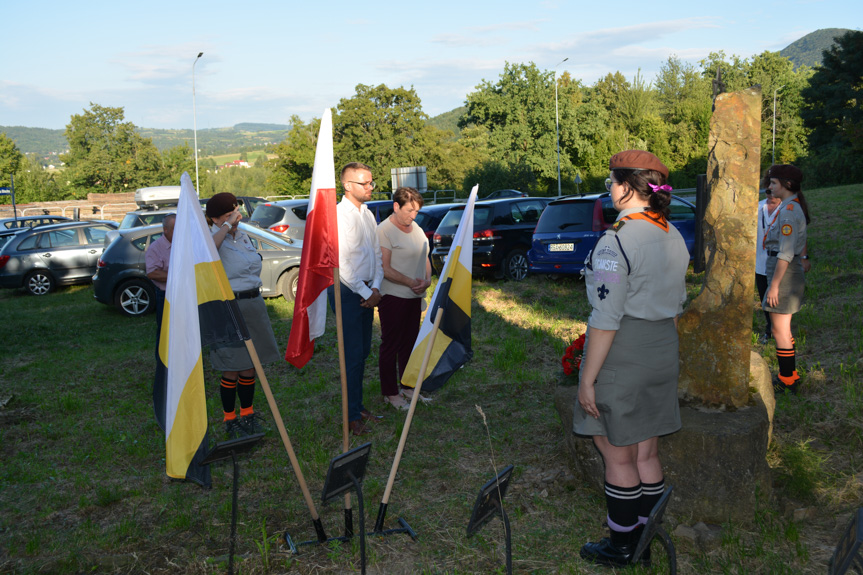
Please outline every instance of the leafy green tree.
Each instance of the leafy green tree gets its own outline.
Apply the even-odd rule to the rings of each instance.
[[[336,169],[350,161],[360,161],[370,166],[382,189],[389,191],[391,168],[426,165],[427,153],[430,143],[434,136],[426,126],[427,115],[422,111],[421,100],[414,89],[396,88],[391,89],[382,84],[376,87],[359,84],[353,97],[341,100],[333,117],[334,141]]]
[[[142,138],[136,131],[136,127],[130,122],[124,122],[123,108],[110,108],[91,103],[91,108],[82,114],[73,116],[64,133],[69,145],[69,153],[60,157],[67,165],[65,176],[75,197],[85,197],[88,192],[108,193],[132,190],[159,182],[161,173],[161,156],[151,140]]]
[[[180,179],[183,173],[187,171],[194,183],[195,177],[195,161],[192,148],[186,143],[169,148],[161,153],[161,159],[162,166],[159,185],[179,185]],[[200,158],[199,160],[198,171],[199,180],[205,181],[207,176],[206,170],[202,168]],[[204,187],[203,182],[200,186]]]
[[[307,125],[297,115],[291,117],[291,129],[285,139],[273,148],[273,152],[277,157],[268,163],[271,169],[265,188],[273,195],[289,195],[308,194],[310,190],[318,134],[320,127],[320,119],[314,119]]]
[[[34,156],[27,156],[21,164],[18,171],[15,175],[16,202],[20,203],[54,201],[67,199],[66,195],[63,190],[59,187],[53,174],[44,169]]]
[[[812,131],[809,139],[810,153],[807,164],[821,184],[859,182],[863,179],[863,107],[860,94],[863,90],[863,32],[851,31],[836,39],[836,45],[823,52],[822,66],[816,69],[809,82],[809,87],[803,90],[804,107],[801,113],[805,126]]]
[[[760,85],[762,89],[762,169],[770,167],[773,156],[774,93],[776,97],[775,119],[776,123],[776,163],[797,163],[799,157],[806,156],[807,144],[807,136],[800,113],[803,102],[801,93],[808,85],[812,70],[806,66],[800,66],[795,70],[793,63],[778,52],[767,51],[752,58],[749,71],[749,80],[752,85]]]
[[[25,158],[13,140],[7,136],[5,132],[0,134],[0,185],[5,186],[9,186],[11,181],[10,176],[16,174]]]

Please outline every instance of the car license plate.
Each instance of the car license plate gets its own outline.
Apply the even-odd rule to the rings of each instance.
[[[549,244],[549,252],[570,252],[574,250],[574,243],[558,243],[554,244]]]

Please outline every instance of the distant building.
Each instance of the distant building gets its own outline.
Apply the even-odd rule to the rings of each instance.
[[[234,160],[223,165],[222,168],[229,168],[236,167],[251,168],[250,164],[244,160]]]

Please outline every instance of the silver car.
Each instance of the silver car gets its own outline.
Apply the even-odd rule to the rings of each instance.
[[[255,209],[250,219],[250,223],[259,227],[288,237],[293,239],[302,240],[304,233],[309,199],[297,199],[260,203]]]
[[[111,222],[75,222],[39,226],[23,231],[10,238],[0,251],[0,288],[26,288],[32,295],[46,295],[58,285],[89,283],[96,268],[99,257],[102,253],[107,234],[116,228],[118,224]]]
[[[162,225],[158,224],[113,232],[109,236],[109,245],[99,259],[96,272],[93,278],[94,298],[101,303],[114,306],[126,316],[141,316],[155,310],[155,287],[146,274],[145,253],[150,244],[163,234]],[[238,228],[247,233],[262,259],[262,294],[265,298],[282,296],[288,301],[294,301],[296,294],[302,242],[294,241],[241,222]]]

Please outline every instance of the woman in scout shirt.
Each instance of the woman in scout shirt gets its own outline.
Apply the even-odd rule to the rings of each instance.
[[[809,221],[808,208],[800,187],[803,177],[801,170],[791,165],[773,165],[764,177],[772,194],[782,201],[768,222],[762,241],[768,255],[766,272],[769,282],[762,304],[764,310],[770,314],[772,332],[775,340],[779,372],[778,378],[774,382],[774,390],[781,392],[787,390],[794,394],[798,391],[799,376],[796,369],[796,354],[791,328],[791,318],[802,306],[805,282],[803,259],[809,259],[806,255],[806,231]]]
[[[261,365],[277,362],[281,357],[261,293],[261,280],[262,260],[247,234],[237,227],[241,218],[236,197],[230,193],[218,193],[207,201],[205,213],[211,225],[211,233],[235,298],[247,326]],[[256,370],[244,342],[210,345],[210,359],[214,369],[221,371],[220,390],[227,436],[234,438],[263,431],[260,416],[254,412],[253,404],[256,378]],[[235,413],[237,396],[240,401],[240,418]]]
[[[681,425],[677,394],[678,372],[678,339],[676,323],[686,298],[685,276],[690,258],[684,240],[676,228],[667,221],[672,188],[666,184],[669,169],[655,156],[645,151],[631,150],[615,154],[610,161],[610,178],[605,182],[619,216],[614,226],[602,235],[586,261],[585,283],[591,307],[573,427],[576,434],[592,437],[605,462],[605,489],[610,537],[583,546],[580,553],[583,558],[603,565],[622,566],[630,562],[650,511],[664,492],[664,478],[658,455],[658,436],[678,431]]]

